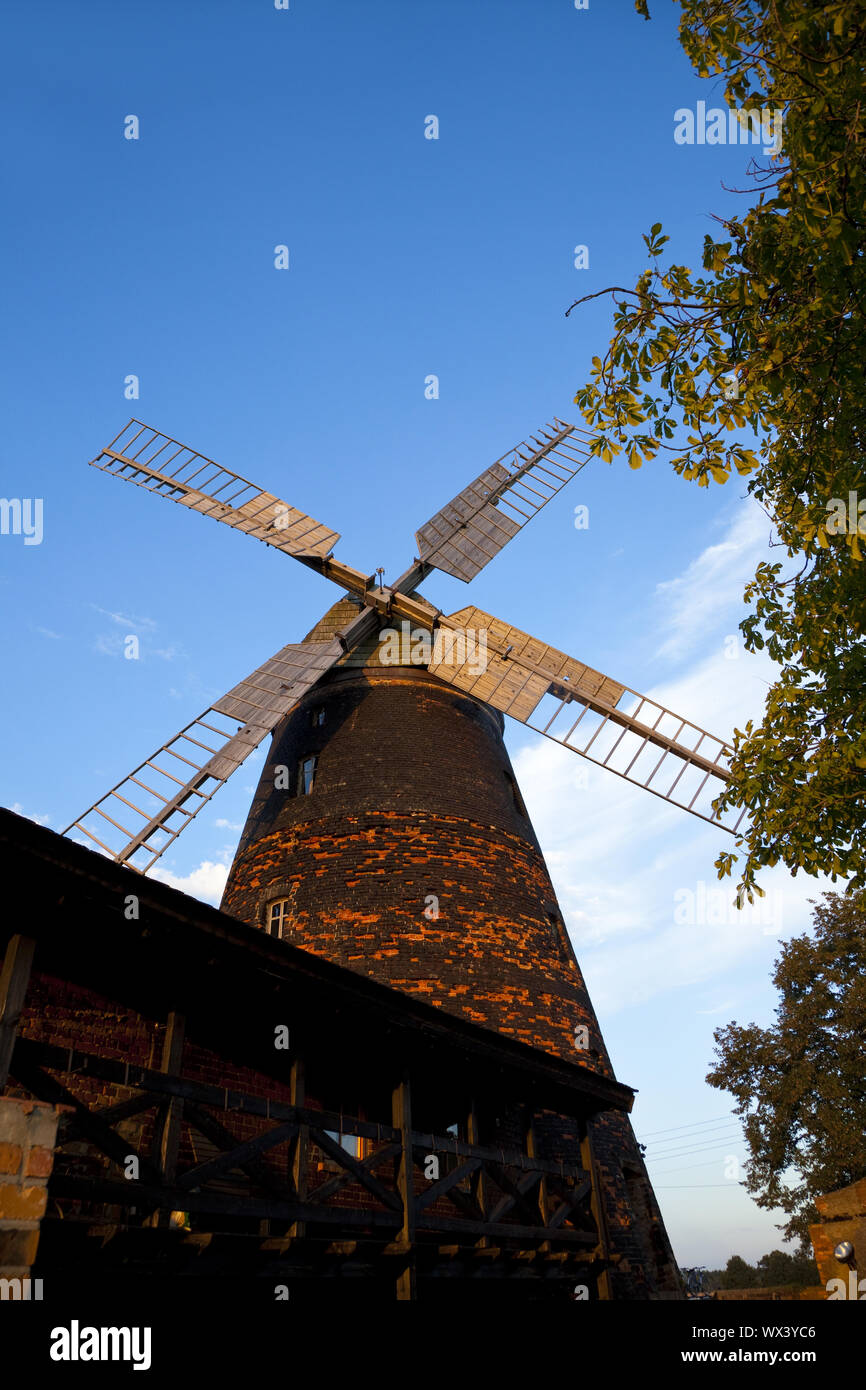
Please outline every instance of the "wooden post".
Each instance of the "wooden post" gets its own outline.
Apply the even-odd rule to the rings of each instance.
[[[180,1140],[181,1123],[183,1114],[183,1100],[179,1097],[171,1097],[161,1104],[155,1121],[152,1149],[152,1156],[166,1186],[172,1185],[175,1179]],[[168,1016],[160,1069],[165,1075],[176,1076],[180,1075],[185,1034],[185,1016],[172,1010]],[[170,1226],[170,1212],[161,1207],[154,1215],[153,1224],[160,1227]]]
[[[482,1163],[481,1168],[471,1177],[470,1184],[473,1197],[482,1214],[482,1220],[486,1221],[488,1213],[488,1184]],[[481,1145],[481,1139],[477,1108],[473,1097],[470,1101],[466,1124],[467,1143],[471,1145]],[[488,1248],[492,1244],[488,1237],[481,1237],[475,1244],[475,1248],[481,1250]]]
[[[36,942],[31,938],[17,934],[10,938],[5,955],[0,981],[0,1092],[6,1087],[17,1031],[17,1027],[27,990]]]
[[[307,1200],[307,1171],[309,1136],[309,1126],[301,1123],[297,1135],[290,1145],[290,1174],[297,1201],[301,1204]],[[303,1058],[296,1057],[292,1065],[290,1080],[290,1103],[302,1109],[305,1104],[305,1074]],[[305,1234],[305,1222],[296,1221],[289,1226],[287,1233],[291,1238],[302,1238]]]
[[[591,1181],[591,1209],[598,1233],[599,1243],[596,1249],[596,1256],[605,1262],[605,1267],[596,1279],[599,1300],[612,1300],[609,1270],[610,1246],[606,1219],[599,1180],[597,1163],[594,1158],[588,1122],[582,1121],[580,1150],[582,1167],[589,1173]]]
[[[400,1132],[401,1152],[396,1165],[396,1183],[403,1210],[403,1222],[396,1241],[405,1255],[405,1260],[397,1279],[396,1297],[398,1301],[414,1301],[416,1297],[415,1258],[414,1246],[415,1238],[415,1212],[413,1182],[413,1167],[410,1081],[408,1073],[404,1072],[402,1078],[392,1091],[392,1126]]]
[[[538,1187],[538,1202],[541,1224],[546,1230],[550,1217],[550,1207],[547,1175],[542,1175]],[[533,1115],[529,1112],[525,1134],[525,1144],[527,1156],[531,1158],[538,1156],[538,1148],[534,1128]],[[544,1250],[550,1249],[549,1242],[543,1242]]]

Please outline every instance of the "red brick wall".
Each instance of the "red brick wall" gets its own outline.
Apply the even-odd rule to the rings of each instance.
[[[246,922],[257,923],[269,896],[284,896],[292,902],[289,941],[473,1020],[611,1076],[612,1071],[579,967],[570,949],[545,863],[530,823],[512,793],[514,774],[502,740],[499,716],[421,671],[343,671],[309,695],[277,730],[227,884],[221,907]],[[318,753],[315,787],[308,796],[294,794],[294,774],[301,758]],[[275,790],[276,768],[288,767],[293,790]],[[575,1027],[588,1028],[588,1048],[575,1050]],[[438,898],[438,919],[424,916],[427,897]],[[325,724],[313,727],[311,711],[324,706]]]
[[[34,971],[19,1027],[19,1036],[159,1070],[166,1025],[147,1018],[91,990]],[[187,1079],[289,1104],[291,1097],[289,1086],[250,1067],[240,1065],[187,1037],[184,1044],[181,1073]],[[53,1071],[52,1075],[81,1103],[98,1110],[131,1098],[137,1091],[84,1074]],[[57,1171],[73,1175],[119,1180],[124,1176],[121,1168],[83,1140],[57,1154]],[[233,1111],[216,1116],[240,1144],[274,1127],[273,1122],[254,1115]],[[122,1121],[116,1131],[145,1158],[150,1157],[154,1111]],[[211,1155],[200,1135],[184,1121],[178,1161],[182,1169]],[[333,1205],[369,1206],[369,1195],[359,1185],[348,1184],[333,1200]],[[330,1160],[316,1162],[314,1154],[307,1180],[310,1193],[337,1171]],[[276,1177],[285,1177],[287,1149],[284,1144],[266,1152],[261,1161]],[[322,1099],[308,1093],[304,1104],[311,1110],[323,1109]],[[241,1191],[246,1179],[234,1174],[231,1183]],[[209,1217],[196,1218],[196,1229],[206,1228]],[[65,1198],[58,1205],[61,1210],[78,1205]],[[214,1217],[213,1226],[219,1230],[221,1221]],[[386,1170],[382,1170],[382,1179],[387,1187]]]
[[[0,1098],[0,1278],[26,1280],[38,1248],[41,1221],[47,1204],[47,1182],[52,1170],[55,1137],[59,1115],[56,1106],[6,1096]]]

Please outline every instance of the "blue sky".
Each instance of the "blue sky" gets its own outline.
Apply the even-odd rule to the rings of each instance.
[[[564,317],[571,300],[612,284],[631,285],[646,264],[641,234],[662,220],[675,258],[695,267],[713,216],[738,204],[752,148],[675,144],[674,110],[723,102],[719,84],[696,79],[675,38],[676,6],[655,0],[651,24],[635,16],[630,1],[441,0],[434,6],[386,0],[293,0],[287,12],[264,0],[148,0],[138,4],[7,4],[2,49],[5,310],[3,496],[44,499],[42,544],[0,535],[6,731],[0,791],[4,802],[59,830],[191,718],[288,641],[301,639],[337,592],[281,554],[85,467],[133,414],[241,473],[342,532],[341,559],[395,578],[413,558],[415,529],[492,460],[555,415],[582,424],[572,398],[610,336],[611,309],[603,299]],[[771,1215],[759,1212],[735,1182],[743,1145],[726,1096],[705,1085],[714,1026],[772,1019],[770,975],[778,940],[804,931],[820,884],[769,873],[766,920],[724,921],[712,862],[728,837],[597,770],[510,722],[507,738],[620,1079],[640,1089],[634,1116],[680,1262],[717,1265],[735,1252],[751,1259],[781,1243]],[[764,657],[730,656],[746,580],[768,548],[769,526],[736,482],[706,490],[684,483],[659,459],[638,472],[593,461],[469,587],[436,573],[424,591],[446,613],[472,601],[723,735],[759,711],[771,672]],[[163,875],[187,890],[218,898],[263,754],[239,771],[164,861]],[[123,659],[124,636],[140,637],[140,661]],[[274,247],[289,246],[289,270],[274,269]],[[589,247],[589,268],[574,269],[575,245]],[[139,140],[124,139],[126,116],[139,117]],[[426,116],[439,117],[439,140],[424,139]],[[576,505],[589,506],[589,529],[574,528]],[[128,375],[139,377],[139,400],[123,398]],[[424,398],[429,375],[439,377],[439,399]]]

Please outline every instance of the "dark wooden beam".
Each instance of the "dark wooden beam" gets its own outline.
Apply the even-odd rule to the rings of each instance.
[[[348,1174],[362,1185],[388,1209],[402,1213],[402,1199],[386,1188],[373,1177],[364,1163],[356,1159],[318,1128],[310,1127],[310,1137],[325,1153],[346,1170]],[[311,1195],[311,1202],[316,1202],[318,1195],[318,1190]]]
[[[547,1227],[550,1215],[550,1205],[547,1179],[543,1176],[539,1186],[537,1201],[542,1225]],[[530,1114],[527,1118],[525,1129],[525,1144],[527,1156],[531,1162],[537,1159],[538,1148],[534,1125],[534,1117]]]
[[[11,937],[5,953],[2,972],[0,976],[0,1092],[6,1087],[21,1012],[27,991],[36,941],[30,937],[17,934]]]
[[[309,1124],[302,1122],[290,1146],[289,1161],[289,1174],[296,1200],[303,1204],[307,1198],[307,1175],[309,1140]],[[303,1058],[295,1057],[292,1064],[290,1080],[290,1094],[291,1104],[301,1110],[305,1104],[305,1064]],[[290,1237],[300,1239],[306,1234],[303,1222],[294,1222],[289,1228],[287,1233]]]
[[[470,1188],[472,1199],[481,1214],[482,1223],[486,1224],[489,1206],[487,1184],[483,1168],[480,1168],[470,1181]],[[480,1145],[480,1127],[476,1103],[474,1097],[470,1102],[466,1123],[467,1140],[470,1146]],[[483,1249],[491,1244],[485,1235],[478,1241],[478,1248]]]
[[[237,1150],[237,1141],[234,1135],[212,1115],[191,1101],[187,1101],[185,1105],[184,1116],[188,1124],[207,1138],[219,1148],[226,1151]],[[266,1164],[256,1157],[250,1157],[237,1162],[236,1166],[246,1173],[261,1188],[277,1198],[286,1200],[294,1197],[295,1193],[284,1184],[279,1181]]]
[[[86,1201],[103,1202],[124,1207],[148,1204],[168,1210],[181,1209],[191,1212],[291,1221],[302,1220],[310,1224],[357,1226],[371,1226],[393,1232],[400,1228],[400,1214],[390,1211],[377,1211],[370,1208],[323,1207],[264,1198],[255,1199],[204,1190],[200,1193],[192,1193],[155,1184],[135,1184],[61,1175],[54,1172],[51,1181],[51,1193],[55,1196],[67,1196]]]
[[[532,1203],[527,1199],[534,1187],[544,1180],[540,1172],[524,1174],[516,1183],[500,1165],[487,1165],[493,1181],[507,1194],[490,1210],[490,1220],[495,1222],[517,1205],[525,1218],[530,1217],[534,1219],[540,1216],[537,1199]]]
[[[223,1114],[231,1111],[259,1116],[273,1120],[293,1120],[337,1131],[347,1118],[338,1112],[311,1110],[243,1092],[167,1075],[159,1071],[19,1037],[16,1047],[16,1066],[19,1052],[27,1062],[53,1069],[84,1074],[120,1085],[146,1090],[157,1096],[177,1096],[186,1100],[191,1099],[206,1107],[213,1107]],[[361,1137],[399,1141],[399,1132],[390,1125],[351,1119],[352,1131]]]
[[[298,1127],[295,1122],[286,1122],[252,1139],[227,1150],[214,1157],[187,1170],[176,1179],[176,1185],[183,1190],[190,1190],[203,1185],[213,1177],[230,1171],[234,1168],[242,1168],[247,1160],[255,1158],[272,1148],[286,1142],[297,1133]]]
[[[442,1217],[435,1213],[422,1212],[417,1216],[416,1225],[419,1230],[449,1233],[461,1233],[469,1236],[523,1239],[532,1239],[545,1242],[553,1238],[564,1243],[590,1247],[597,1246],[597,1234],[574,1230],[562,1230],[516,1224],[485,1221],[456,1220]]]
[[[317,1203],[328,1199],[356,1178],[356,1176],[351,1167],[345,1165],[343,1171],[331,1178],[315,1189],[315,1199]],[[400,1153],[400,1146],[397,1142],[387,1145],[369,1155],[361,1161],[361,1166],[368,1171],[372,1171],[379,1164],[395,1157]]]
[[[518,1150],[457,1140],[452,1136],[444,1136],[412,1131],[413,1150],[425,1153],[438,1152],[461,1157],[491,1160],[508,1168],[517,1168],[523,1171],[543,1172],[553,1176],[584,1178],[588,1176],[580,1165],[542,1159],[534,1155],[530,1158],[526,1153]]]
[[[450,1173],[433,1184],[415,1199],[416,1211],[420,1211],[443,1195],[451,1195],[451,1190],[465,1178],[475,1173],[481,1166],[481,1159],[472,1159],[460,1165]]]
[[[57,1080],[39,1067],[33,1066],[17,1055],[20,1049],[16,1049],[14,1072],[15,1079],[33,1093],[37,1098],[48,1102],[72,1107],[77,1128],[86,1139],[123,1170],[130,1155],[138,1158],[140,1176],[146,1181],[159,1183],[160,1175],[148,1160],[131,1147],[130,1142],[121,1138],[103,1120],[98,1111],[91,1111],[79,1101],[77,1097]],[[136,1204],[135,1190],[140,1191],[140,1185],[129,1182],[122,1188],[127,1194],[127,1204]]]
[[[396,1296],[398,1301],[414,1301],[416,1296],[415,1267],[413,1253],[415,1238],[415,1207],[413,1185],[413,1164],[410,1080],[406,1070],[392,1090],[392,1125],[399,1133],[401,1149],[395,1165],[395,1183],[402,1208],[402,1225],[397,1239],[405,1251],[405,1261],[401,1267],[396,1283]]]
[[[184,1100],[180,1097],[174,1096],[161,1103],[154,1125],[151,1155],[167,1186],[174,1186],[179,1149]],[[185,1035],[185,1016],[173,1009],[167,1019],[160,1069],[166,1076],[180,1076]],[[171,1214],[160,1207],[153,1215],[154,1224],[169,1224]]]
[[[582,1163],[589,1173],[592,1186],[591,1208],[598,1235],[597,1253],[599,1258],[599,1271],[596,1279],[599,1300],[612,1300],[612,1293],[608,1266],[610,1258],[610,1247],[600,1183],[598,1168],[593,1152],[589,1127],[583,1124],[580,1145]]]
[[[157,1105],[157,1099],[154,1095],[140,1094],[113,1105],[101,1107],[98,1112],[100,1120],[112,1127],[124,1120],[135,1116],[148,1109]],[[73,1140],[78,1134],[77,1115],[63,1115],[60,1121],[57,1134],[57,1146],[59,1147]]]

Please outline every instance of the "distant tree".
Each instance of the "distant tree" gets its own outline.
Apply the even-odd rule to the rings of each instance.
[[[817,1266],[810,1252],[799,1250],[793,1254],[779,1250],[775,1250],[759,1258],[757,1262],[758,1282],[761,1287],[768,1288],[785,1285],[794,1285],[800,1287],[816,1285],[820,1282]]]
[[[735,847],[745,853],[740,886],[751,899],[760,869],[782,862],[795,872],[839,876],[856,889],[866,886],[866,436],[863,405],[866,352],[866,8],[861,0],[680,0],[680,42],[700,77],[719,77],[728,107],[766,126],[767,160],[751,163],[745,206],[718,222],[718,234],[704,237],[702,273],[660,259],[667,241],[659,221],[645,238],[648,265],[632,288],[615,285],[576,302],[611,294],[616,304],[611,342],[574,399],[599,435],[592,451],[608,462],[623,451],[631,469],[666,453],[677,474],[704,487],[740,475],[767,518],[785,564],[761,560],[744,596],[751,609],[740,624],[747,650],[766,649],[780,669],[767,695],[763,719],[734,733],[730,782],[715,805],[748,807],[747,827]],[[739,855],[725,850],[715,862],[720,878],[730,873]],[[648,19],[647,0],[637,0],[636,8]]]
[[[739,1256],[735,1255],[729,1259],[720,1279],[720,1287],[724,1290],[753,1288],[758,1286],[758,1274],[756,1269]]]
[[[808,1225],[816,1219],[814,1197],[866,1177],[866,1071],[863,1056],[866,1009],[866,891],[848,897],[828,892],[814,910],[814,934],[793,938],[783,945],[772,979],[781,996],[774,1025],[766,1029],[734,1023],[714,1031],[718,1064],[707,1075],[708,1084],[733,1094],[749,1150],[745,1185],[760,1207],[782,1209],[790,1218],[781,1228],[787,1238],[808,1242]]]

